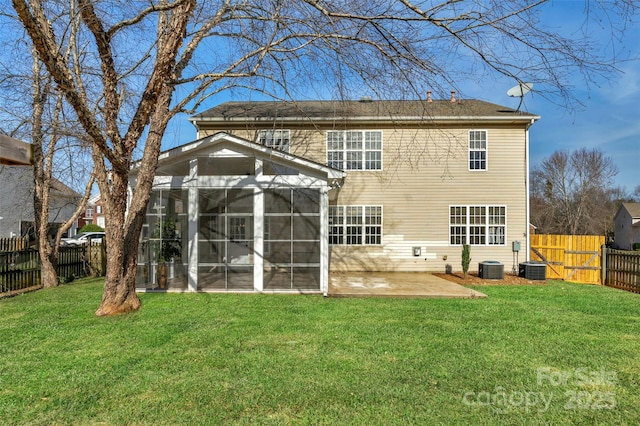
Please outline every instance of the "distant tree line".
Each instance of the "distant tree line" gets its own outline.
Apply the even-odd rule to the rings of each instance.
[[[573,151],[557,151],[531,169],[530,221],[537,228],[536,232],[548,234],[591,235],[602,235],[611,236],[613,229],[613,218],[621,203],[631,201],[640,201],[640,185],[636,187],[632,194],[626,194],[624,189],[613,185],[618,170],[612,159],[596,148],[592,149],[581,148]]]

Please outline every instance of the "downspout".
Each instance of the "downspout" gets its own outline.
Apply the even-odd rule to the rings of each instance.
[[[530,176],[529,141],[529,128],[534,124],[535,120],[532,118],[529,124],[526,125],[525,132],[525,177],[526,205],[526,232],[525,230],[526,241],[525,245],[526,255],[525,259],[527,262],[530,261],[530,193]]]

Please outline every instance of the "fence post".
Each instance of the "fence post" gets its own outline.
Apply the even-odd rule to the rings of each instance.
[[[601,275],[602,285],[606,287],[607,271],[607,248],[606,244],[603,244],[601,248],[602,249],[601,268]]]

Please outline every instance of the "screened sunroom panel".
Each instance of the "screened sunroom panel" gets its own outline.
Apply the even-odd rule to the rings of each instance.
[[[265,216],[265,233],[264,238],[268,240],[291,240],[291,235],[292,221],[290,215],[284,216]]]
[[[291,213],[291,189],[271,189],[264,192],[264,210],[265,214],[274,213]]]
[[[273,241],[268,243],[268,249],[265,253],[264,257],[267,263],[276,264],[291,264],[291,241]]]
[[[293,216],[293,240],[319,240],[320,236],[320,217],[316,215],[317,216]]]
[[[313,189],[306,189],[302,188],[293,190],[293,209],[294,213],[319,213],[320,197],[320,191]]]

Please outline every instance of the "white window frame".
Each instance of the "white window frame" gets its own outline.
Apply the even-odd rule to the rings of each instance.
[[[339,245],[348,246],[354,245],[373,246],[377,246],[382,245],[383,233],[383,206],[379,205],[334,205],[329,207],[329,244],[335,246]]]
[[[289,153],[290,151],[290,130],[286,129],[270,129],[266,130],[258,130],[258,143],[264,146],[274,149]]]
[[[383,134],[382,130],[329,130],[326,134],[327,165],[336,169],[354,171],[379,171],[383,170]]]
[[[449,246],[468,244],[472,246],[506,246],[507,242],[507,237],[506,233],[507,225],[507,209],[506,205],[450,205],[448,213],[449,217]]]
[[[468,131],[468,170],[474,172],[480,172],[488,170],[488,130],[478,130],[474,129]],[[483,134],[484,138],[481,138]]]

